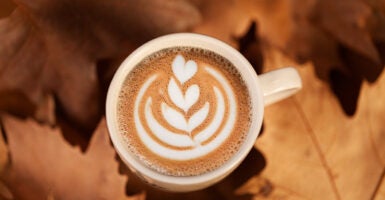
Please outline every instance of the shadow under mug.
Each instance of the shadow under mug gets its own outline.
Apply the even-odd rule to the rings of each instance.
[[[136,175],[149,184],[155,187],[170,191],[183,192],[198,190],[211,186],[224,178],[232,172],[245,158],[253,146],[260,131],[264,112],[264,107],[290,96],[297,92],[302,86],[301,79],[296,69],[288,67],[257,75],[248,61],[235,49],[221,41],[204,35],[189,33],[178,33],[159,37],[144,44],[127,57],[115,74],[108,90],[106,105],[106,115],[108,128],[110,137],[117,152],[123,161],[131,170]],[[180,46],[195,47],[212,51],[227,59],[237,68],[248,88],[252,106],[252,119],[250,127],[246,137],[239,149],[230,159],[217,169],[200,175],[192,176],[171,176],[160,173],[147,167],[130,152],[124,139],[118,128],[117,111],[118,97],[126,77],[135,66],[145,58],[150,55],[165,48],[180,47]]]

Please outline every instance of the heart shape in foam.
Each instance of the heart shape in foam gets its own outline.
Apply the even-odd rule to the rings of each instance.
[[[181,55],[177,55],[173,61],[172,66],[172,70],[175,76],[179,81],[182,85],[187,81],[193,77],[197,71],[197,65],[195,61],[190,60],[186,62],[185,63],[185,59]]]
[[[174,104],[186,112],[190,109],[189,108],[197,102],[199,98],[200,92],[198,85],[194,84],[194,85],[189,86],[184,95],[183,95],[182,91],[178,86],[174,78],[171,78],[168,85],[168,93],[170,98]]]

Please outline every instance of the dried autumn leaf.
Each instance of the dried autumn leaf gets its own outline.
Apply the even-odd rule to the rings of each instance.
[[[367,1],[367,2],[370,6],[372,10],[373,14],[368,21],[367,25],[371,33],[371,34],[375,41],[385,41],[385,13],[385,1],[383,0],[373,0],[371,1]]]
[[[0,178],[4,172],[6,168],[9,163],[9,156],[8,148],[4,140],[3,133],[3,129],[1,125],[0,126]],[[1,179],[0,180],[0,199],[13,199],[13,195],[12,194],[9,190],[7,186],[3,183]]]
[[[47,94],[49,95],[44,96],[43,99],[37,107],[35,111],[34,118],[38,121],[42,123],[48,124],[53,126],[54,125],[56,124],[55,107],[55,102],[52,96],[52,95]]]
[[[0,199],[5,200],[10,200],[14,199],[13,195],[12,194],[9,190],[9,189],[2,181],[1,179],[0,182]]]
[[[385,178],[383,175],[383,179],[382,181],[380,186],[379,184],[378,192],[374,199],[377,200],[385,199]]]
[[[385,138],[383,122],[385,115],[385,108],[383,104],[385,85],[385,73],[382,74],[374,85],[364,83],[361,93],[356,114],[349,119],[339,107],[338,102],[325,82],[318,80],[311,65],[307,64],[299,69],[303,82],[303,90],[294,97],[266,108],[265,117],[265,133],[257,140],[256,147],[266,156],[267,164],[261,175],[253,178],[238,190],[238,194],[255,194],[255,199],[262,198],[325,199],[347,199],[351,200],[370,199],[382,194],[378,190],[384,176],[385,168]],[[278,52],[271,52],[266,64],[267,69],[272,69],[284,65],[290,65],[295,64]],[[271,192],[265,196],[259,191],[263,190],[260,179],[268,181],[271,185]]]
[[[202,14],[202,22],[196,26],[195,25],[194,32],[195,32],[212,36],[217,38],[235,47],[238,45],[235,37],[241,35],[247,28],[250,22],[250,18],[251,14],[250,5],[251,1],[247,0],[233,1],[235,0],[216,0],[204,1],[200,0],[196,2],[196,3]]]
[[[85,0],[79,1],[55,0],[40,0],[38,1],[16,1],[18,7],[10,17],[0,20],[0,99],[1,109],[18,111],[25,115],[29,115],[37,104],[42,100],[45,94],[51,92],[56,96],[60,106],[64,109],[66,115],[74,122],[87,128],[93,127],[99,119],[102,107],[101,93],[96,70],[97,61],[101,59],[112,58],[127,54],[137,45],[153,37],[172,32],[186,31],[200,20],[199,12],[188,1],[170,1],[164,2],[159,0],[145,1],[120,1],[116,0],[108,1],[97,1]],[[25,96],[27,100],[14,106],[11,100],[2,103],[2,99],[21,99],[20,96]],[[17,105],[31,105],[20,110]],[[13,109],[9,106],[17,107]]]
[[[8,163],[9,162],[8,157],[8,148],[6,144],[5,143],[2,131],[2,128],[0,124],[0,175],[2,174]]]
[[[84,154],[77,148],[70,146],[63,138],[59,129],[41,125],[31,120],[27,120],[23,121],[9,116],[3,116],[3,122],[8,141],[12,163],[8,172],[4,174],[3,179],[17,199],[46,199],[49,195],[56,199],[144,199],[144,194],[136,195],[128,198],[125,194],[126,177],[118,173],[118,163],[115,159],[115,152],[109,141],[105,120],[101,121],[92,138],[88,149]]]
[[[385,12],[383,0],[364,0],[342,1],[336,2],[332,0],[292,0],[288,1],[284,0],[271,1],[267,0],[258,1],[246,0],[234,1],[228,0],[219,2],[215,1],[209,1],[199,4],[203,15],[203,23],[195,28],[196,32],[208,34],[221,39],[234,46],[238,46],[235,39],[241,37],[247,29],[247,24],[257,23],[256,35],[261,38],[262,52],[269,48],[276,48],[302,64],[308,61],[313,62],[317,76],[324,80],[329,81],[346,114],[353,115],[355,111],[360,88],[363,80],[374,82],[384,68],[385,42]],[[337,82],[334,78],[335,72],[346,81],[345,83]],[[340,88],[350,88],[341,92]]]
[[[380,62],[379,54],[371,38],[370,32],[367,29],[367,22],[372,12],[370,6],[362,0],[344,1],[323,0],[317,2],[314,8],[314,12],[313,14],[315,19],[321,27],[334,36],[337,40],[363,55],[378,63]]]
[[[10,0],[2,0],[0,3],[0,18],[6,17],[10,15],[10,14],[15,8],[15,7],[14,3]]]

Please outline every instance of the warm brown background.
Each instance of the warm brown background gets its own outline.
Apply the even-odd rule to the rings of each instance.
[[[348,200],[385,199],[385,76],[383,72],[385,57],[385,0],[355,0],[345,1],[323,0],[213,0],[209,1],[193,0],[106,1],[100,0],[45,0],[19,1],[0,0],[0,199],[204,199],[339,199]],[[240,50],[251,62],[258,73],[289,65],[297,68],[303,80],[303,89],[295,96],[266,108],[263,128],[254,148],[240,167],[225,180],[205,190],[191,193],[176,194],[155,190],[142,183],[125,168],[116,155],[109,141],[104,118],[104,102],[106,90],[114,72],[122,60],[136,47],[154,37],[173,32],[194,32],[206,34],[220,39]]]

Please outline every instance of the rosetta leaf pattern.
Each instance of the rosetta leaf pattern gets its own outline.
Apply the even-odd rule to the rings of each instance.
[[[204,106],[202,108],[192,115],[188,121],[188,128],[189,132],[190,132],[203,123],[207,116],[209,112],[209,104],[207,101]]]
[[[177,82],[174,77],[170,78],[167,88],[168,95],[173,103],[179,108],[185,112],[182,113],[168,105],[166,102],[162,102],[161,106],[162,114],[166,121],[172,126],[176,128],[190,133],[197,127],[204,122],[207,117],[209,110],[209,104],[210,103],[206,102],[203,107],[196,112],[187,120],[185,117],[185,115],[190,109],[199,100],[200,92],[200,87],[196,84],[190,85],[187,89],[184,94],[180,86],[181,85],[183,86],[185,82],[189,81],[197,72],[197,65],[195,61],[191,60],[186,61],[182,55],[177,55],[173,61],[172,66],[171,66],[173,74],[179,82],[180,84],[179,86]]]
[[[198,85],[194,84],[189,87],[188,88],[185,93],[185,95],[183,95],[182,91],[178,86],[174,78],[171,78],[168,85],[168,93],[170,97],[170,98],[175,105],[180,108],[186,112],[190,109],[191,106],[195,104],[198,100],[200,91]]]
[[[169,106],[165,103],[163,102],[161,105],[161,107],[162,113],[167,122],[175,128],[187,131],[187,127],[188,127],[187,123],[183,115],[179,112],[173,108]]]

